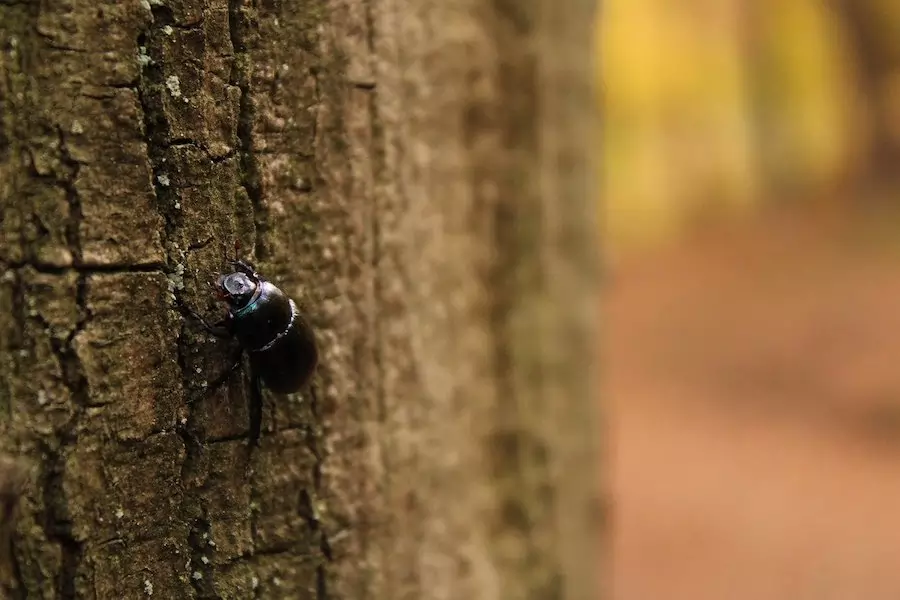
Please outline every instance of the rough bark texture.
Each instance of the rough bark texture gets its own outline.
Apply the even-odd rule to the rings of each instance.
[[[590,49],[593,2],[586,0],[362,0],[193,0],[0,2],[0,416],[0,448],[35,465],[21,501],[8,593],[11,598],[511,598],[593,598],[602,516],[595,458],[596,286],[594,194],[590,186],[590,149],[594,142]],[[228,351],[179,316],[176,303],[214,311],[206,282],[238,242],[259,268],[307,309],[323,350],[315,394],[268,399],[262,448],[247,448],[246,381],[236,376],[226,390],[203,398],[203,382],[221,372]]]

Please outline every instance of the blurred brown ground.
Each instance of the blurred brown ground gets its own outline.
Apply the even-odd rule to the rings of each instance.
[[[676,247],[632,258],[617,265],[610,282],[607,393],[612,402],[614,525],[614,600],[900,600],[900,214],[875,209],[861,217],[837,210],[823,214],[781,213],[698,236]]]

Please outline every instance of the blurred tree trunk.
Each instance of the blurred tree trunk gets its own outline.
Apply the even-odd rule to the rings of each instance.
[[[596,340],[595,198],[588,167],[596,136],[591,82],[592,1],[387,0],[314,2],[183,0],[64,2],[0,3],[0,429],[0,450],[27,460],[33,469],[22,498],[7,592],[13,598],[545,598],[594,598],[602,511],[595,454]],[[247,448],[246,378],[236,375],[226,390],[201,400],[204,382],[222,371],[229,351],[179,316],[176,302],[214,313],[207,285],[236,244],[309,312],[324,352],[314,395],[268,399],[261,449]]]
[[[766,84],[765,75],[767,67],[765,57],[764,39],[762,39],[761,12],[768,9],[755,0],[741,0],[739,6],[740,42],[742,75],[747,93],[746,103],[747,109],[748,129],[751,142],[750,160],[753,161],[752,169],[755,175],[757,202],[764,203],[770,200],[770,195],[778,185],[773,176],[774,169],[769,160],[766,131],[767,124],[765,111],[766,103]]]
[[[890,18],[886,11],[896,11],[892,3],[873,0],[828,0],[837,10],[845,27],[855,57],[858,74],[858,82],[868,116],[869,141],[868,162],[870,167],[866,175],[876,181],[899,181],[897,167],[900,162],[900,109],[896,108],[896,92],[891,91],[891,81],[900,81],[900,29],[890,24],[900,22],[897,17]]]

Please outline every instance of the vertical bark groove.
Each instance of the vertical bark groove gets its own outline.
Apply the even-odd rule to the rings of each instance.
[[[190,140],[172,139],[163,97],[166,92],[163,49],[163,36],[176,23],[171,9],[160,3],[151,5],[151,19],[137,39],[141,69],[138,87],[138,97],[142,113],[147,156],[151,169],[152,186],[157,208],[164,222],[163,241],[166,261],[165,270],[169,279],[169,292],[174,303],[183,303],[183,266],[180,270],[176,265],[183,264],[185,253],[178,251],[177,244],[172,243],[183,224],[180,217],[180,199],[167,172],[168,150],[177,143],[190,143]],[[184,447],[184,458],[180,467],[180,474],[184,492],[180,510],[191,524],[187,530],[186,545],[190,550],[187,565],[188,572],[187,579],[196,597],[204,597],[207,583],[194,574],[209,575],[209,571],[201,564],[202,548],[201,532],[208,531],[208,523],[204,522],[205,512],[200,505],[199,495],[194,491],[197,482],[201,447],[195,433],[196,422],[193,402],[189,396],[185,416],[174,427]],[[186,322],[178,324],[178,334],[175,341],[177,354],[176,359],[184,390],[193,390],[188,374]]]
[[[73,346],[76,336],[83,332],[90,317],[87,305],[87,275],[81,273],[77,275],[75,293],[76,321],[74,327],[62,341],[56,337],[50,337],[50,345],[72,404],[73,414],[54,440],[44,444],[45,458],[42,477],[42,498],[44,509],[44,530],[48,539],[58,543],[61,553],[60,568],[57,578],[56,591],[59,598],[75,598],[78,570],[83,558],[83,543],[73,534],[68,495],[64,488],[67,473],[66,458],[70,449],[78,444],[80,422],[90,399],[87,381],[81,361]],[[57,123],[56,128],[60,170],[55,174],[57,183],[64,191],[69,213],[65,229],[65,236],[74,267],[80,267],[83,262],[80,229],[83,217],[81,201],[75,182],[79,174],[80,166],[70,153],[61,127]],[[35,319],[48,329],[50,325],[39,314]]]
[[[67,495],[63,487],[67,470],[65,465],[67,450],[78,443],[80,420],[90,400],[87,382],[81,361],[73,347],[73,339],[84,330],[89,318],[87,303],[87,276],[79,273],[76,283],[76,305],[79,316],[75,327],[66,337],[64,342],[52,337],[51,345],[61,370],[64,384],[68,390],[74,406],[74,414],[66,426],[58,435],[58,447],[51,443],[45,450],[47,457],[43,481],[42,500],[48,513],[45,517],[45,529],[48,538],[59,543],[62,553],[61,567],[57,589],[60,598],[74,598],[76,591],[76,579],[83,556],[83,543],[74,536]],[[80,257],[80,248],[73,249],[73,256]]]
[[[229,33],[234,55],[231,79],[230,83],[239,88],[240,92],[237,126],[238,151],[240,159],[240,184],[250,201],[253,208],[253,220],[255,228],[254,255],[257,260],[262,261],[266,259],[265,233],[266,229],[266,215],[259,169],[254,150],[253,132],[255,115],[250,81],[251,75],[251,58],[244,37],[244,30],[248,25],[248,17],[243,0],[228,0],[229,24]]]

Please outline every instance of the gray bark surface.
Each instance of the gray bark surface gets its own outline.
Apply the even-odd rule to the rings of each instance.
[[[595,597],[605,514],[597,481],[596,211],[590,160],[596,138],[590,45],[594,6],[589,0],[470,0],[289,2],[282,0],[172,0],[73,2],[0,2],[0,449],[29,464],[15,525],[15,547],[3,585],[10,598],[172,598],[585,599]],[[224,369],[229,350],[178,313],[177,302],[215,315],[208,284],[238,243],[265,275],[298,301],[316,328],[322,352],[315,393],[267,399],[262,447],[247,447],[246,377],[235,376],[221,392],[203,397],[203,383]]]

